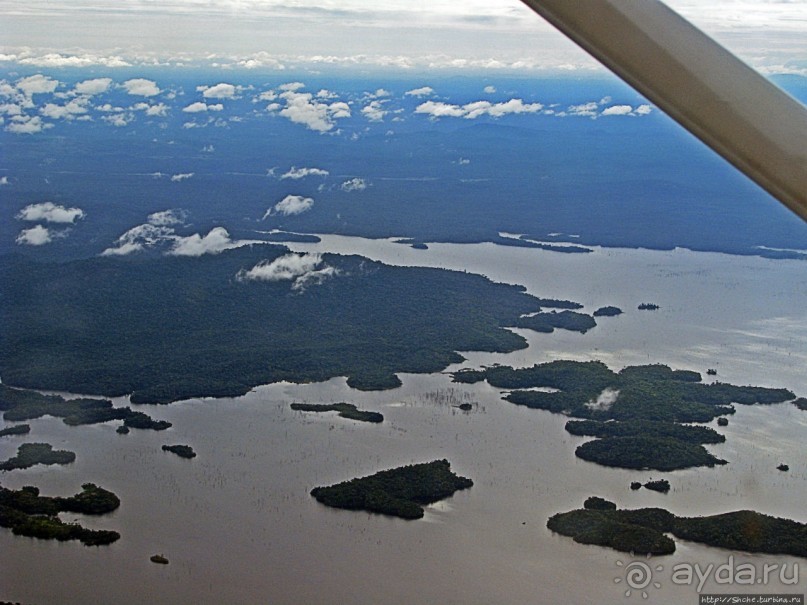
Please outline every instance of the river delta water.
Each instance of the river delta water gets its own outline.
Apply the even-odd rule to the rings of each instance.
[[[683,516],[750,509],[806,522],[807,466],[803,456],[807,415],[791,405],[739,406],[723,431],[728,441],[708,449],[731,463],[722,467],[661,473],[604,468],[575,458],[574,448],[585,439],[564,432],[565,417],[508,404],[489,384],[455,385],[446,373],[426,375],[402,374],[403,387],[383,392],[355,392],[339,377],[320,384],[266,384],[239,398],[192,400],[142,410],[174,424],[168,432],[138,431],[118,436],[113,423],[72,428],[53,418],[34,419],[27,441],[40,440],[77,453],[75,464],[2,473],[0,483],[9,488],[37,484],[45,495],[74,494],[88,480],[118,493],[121,509],[100,519],[63,514],[90,527],[116,529],[123,537],[115,544],[99,548],[24,538],[0,530],[0,599],[32,604],[321,603],[593,604],[631,602],[697,603],[697,586],[672,575],[675,566],[714,566],[701,592],[762,593],[805,593],[807,560],[735,553],[679,541],[675,555],[645,561],[609,549],[580,545],[545,528],[549,515],[581,506],[586,496],[598,494],[626,507],[661,506]],[[521,284],[536,296],[573,299],[585,305],[586,313],[606,304],[620,306],[626,314],[601,320],[587,335],[561,331],[546,335],[522,331],[530,347],[508,354],[465,352],[466,361],[448,370],[497,363],[525,366],[555,359],[601,359],[614,369],[640,363],[666,363],[676,368],[718,371],[717,379],[732,383],[789,388],[807,396],[807,274],[802,263],[677,250],[661,251],[595,248],[591,254],[571,254],[487,244],[437,244],[421,251],[387,240],[324,236],[319,244],[289,244],[293,250],[359,254],[391,264],[441,267],[484,274],[496,281]],[[412,521],[326,508],[309,496],[310,489],[387,468],[447,457],[455,472],[474,479],[474,486],[428,508],[425,519]],[[382,425],[367,425],[327,415],[291,411],[293,401],[316,403],[347,401],[385,415]],[[665,476],[673,486],[669,494],[629,490],[630,482]],[[199,456],[187,461],[159,449],[165,443],[190,443]],[[785,580],[800,572],[797,584],[778,581],[778,571],[763,581],[763,565],[788,566]],[[727,571],[744,564],[759,571],[753,585]],[[10,457],[23,437],[0,439],[0,458]],[[148,560],[153,553],[165,554],[171,564],[159,567]],[[626,571],[641,564],[648,577],[638,581]],[[637,311],[640,302],[658,303],[659,311]],[[775,470],[781,462],[791,465],[787,474]],[[458,410],[460,403],[472,403],[470,413]]]

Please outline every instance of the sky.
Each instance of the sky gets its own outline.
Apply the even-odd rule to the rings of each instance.
[[[178,64],[202,60],[223,67],[277,70],[333,66],[410,70],[439,69],[598,71],[596,63],[517,0],[309,0],[73,0],[69,2],[38,0],[0,0],[0,61],[19,62],[37,67],[92,66],[120,67],[139,64]],[[668,4],[762,72],[807,74],[807,3],[803,0],[668,0]]]

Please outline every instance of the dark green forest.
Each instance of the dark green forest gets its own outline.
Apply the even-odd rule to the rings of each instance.
[[[503,327],[516,325],[521,315],[539,310],[538,301],[516,286],[496,284],[479,275],[436,269],[391,267],[359,257],[324,255],[322,260],[339,274],[304,290],[293,290],[290,281],[252,281],[236,279],[238,272],[288,253],[284,247],[263,244],[200,257],[118,258],[99,257],[63,263],[40,263],[18,256],[6,256],[0,264],[0,280],[5,286],[0,295],[0,374],[7,385],[113,396],[133,393],[133,403],[166,402],[190,397],[240,395],[257,385],[280,381],[319,381],[344,374],[353,388],[390,389],[401,384],[395,372],[434,372],[462,359],[455,350],[510,351],[525,347],[525,341]]]

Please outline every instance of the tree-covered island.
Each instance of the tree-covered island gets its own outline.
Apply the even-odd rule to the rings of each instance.
[[[410,519],[421,519],[424,514],[423,506],[451,496],[458,490],[467,489],[473,485],[473,481],[455,474],[450,469],[450,463],[444,459],[421,464],[409,465],[379,472],[370,476],[350,480],[328,487],[315,487],[310,494],[321,503],[333,507],[354,510],[363,510]]]
[[[51,497],[41,496],[38,488],[29,485],[18,490],[10,490],[0,486],[0,526],[11,529],[14,534],[42,539],[55,539],[60,541],[77,540],[88,546],[109,544],[119,539],[120,535],[116,531],[102,530],[89,530],[76,523],[64,523],[57,516],[59,512],[74,512],[91,515],[102,515],[111,512],[119,507],[120,501],[115,494],[91,483],[82,485],[82,491],[71,497]]]
[[[358,410],[354,404],[345,403],[323,404],[293,403],[290,406],[292,410],[318,413],[332,411],[338,412],[339,417],[359,421],[373,423],[379,423],[383,422],[384,418],[382,414],[377,412]]]
[[[734,385],[718,382],[706,384],[699,373],[686,370],[674,370],[664,365],[629,366],[615,373],[600,361],[583,362],[560,360],[519,369],[503,366],[458,371],[452,375],[455,382],[472,383],[485,380],[494,387],[510,390],[503,399],[515,404],[580,418],[566,423],[566,430],[575,435],[597,437],[577,447],[576,454],[580,458],[607,466],[668,471],[699,466],[709,467],[726,463],[707,451],[703,444],[718,444],[726,438],[709,427],[692,426],[688,423],[705,423],[734,412],[733,404],[768,404],[784,402],[796,398],[790,390]],[[552,392],[533,390],[538,387],[550,388]]]
[[[715,547],[749,552],[807,557],[807,524],[746,510],[701,517],[679,517],[661,508],[619,509],[602,499],[588,498],[584,508],[554,515],[546,523],[550,530],[573,538],[576,542],[604,546],[636,554],[664,555],[673,553],[676,545],[666,534]]]
[[[161,450],[173,453],[180,457],[187,459],[192,459],[197,455],[191,446],[187,445],[178,444],[176,445],[162,445]]]
[[[613,306],[605,306],[599,308],[592,313],[593,317],[612,317],[617,316],[622,314],[623,312],[619,307]]]
[[[44,443],[26,443],[19,446],[17,455],[10,458],[0,463],[0,471],[7,471],[19,469],[25,469],[38,464],[47,465],[62,465],[69,464],[75,461],[76,456],[74,452],[63,450],[54,450],[50,444]]]

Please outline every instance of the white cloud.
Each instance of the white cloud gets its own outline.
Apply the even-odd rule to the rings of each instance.
[[[180,224],[184,223],[187,218],[187,212],[179,209],[167,209],[167,210],[156,212],[148,215],[148,223],[157,226],[166,226]]]
[[[180,182],[192,178],[196,173],[191,172],[189,173],[183,173],[175,174],[170,177],[171,182]]]
[[[295,123],[301,124],[312,130],[320,132],[326,132],[334,128],[336,119],[350,117],[350,108],[345,102],[324,103],[313,100],[313,95],[309,93],[302,93],[296,92],[301,87],[301,83],[283,84],[280,88],[286,91],[278,95],[285,101],[286,105],[279,113],[284,117]]]
[[[146,116],[163,117],[167,115],[168,106],[163,103],[157,103],[159,104],[150,105],[145,109]]]
[[[280,179],[287,179],[298,180],[310,176],[320,176],[325,177],[329,175],[329,171],[317,168],[297,168],[293,166],[289,171],[280,176]]]
[[[136,78],[125,81],[122,85],[130,96],[131,95],[149,97],[158,95],[161,91],[155,82],[151,80],[140,78]]]
[[[279,89],[286,92],[294,92],[305,87],[305,84],[301,82],[292,82],[290,83],[286,83],[280,86],[279,85]]]
[[[236,86],[228,83],[220,83],[209,87],[198,87],[197,90],[203,90],[203,98],[220,99],[229,99],[235,97],[237,90]]]
[[[173,247],[167,254],[178,256],[200,256],[206,254],[217,254],[233,246],[228,231],[222,227],[214,227],[207,235],[203,236],[196,234],[186,237],[177,237]]]
[[[651,106],[644,104],[634,108],[629,105],[615,105],[605,108],[600,115],[605,116],[641,116],[648,115],[652,110]]]
[[[371,122],[381,122],[388,112],[384,110],[382,105],[383,101],[376,101],[371,102],[361,110],[362,114]]]
[[[462,107],[442,102],[427,101],[427,102],[420,104],[415,110],[416,113],[420,113],[427,114],[433,118],[446,117],[461,117],[465,115],[465,111]]]
[[[273,207],[266,211],[262,219],[263,220],[272,215],[279,214],[286,216],[297,215],[305,212],[309,210],[314,206],[314,199],[296,195],[287,195],[284,199]]]
[[[108,248],[102,252],[102,256],[121,255],[125,255],[148,248],[154,247],[156,245],[167,240],[172,241],[176,239],[174,232],[170,227],[150,224],[144,224],[132,228],[127,231],[118,238],[115,243],[115,247]]]
[[[614,105],[606,108],[600,113],[604,116],[631,115],[633,112],[633,108],[629,105]]]
[[[0,106],[0,114],[11,116],[17,116],[22,115],[23,112],[21,106],[11,103],[6,103],[1,105]]]
[[[17,134],[34,134],[40,132],[45,129],[53,127],[53,125],[43,122],[40,116],[31,117],[25,116],[14,116],[9,124],[5,126],[5,130]]]
[[[32,76],[26,77],[21,79],[16,82],[16,87],[29,97],[35,94],[53,93],[60,83],[56,80],[41,74],[37,74]]]
[[[361,178],[352,178],[342,183],[340,186],[341,189],[346,192],[361,191],[365,190],[368,186],[367,182]]]
[[[65,55],[57,53],[47,53],[43,55],[23,57],[18,59],[19,64],[41,67],[84,67],[98,65],[109,67],[123,67],[132,66],[130,63],[118,56],[100,56],[92,54],[72,55]]]
[[[492,103],[488,101],[476,101],[460,106],[442,102],[428,101],[421,104],[415,109],[415,113],[428,115],[434,119],[442,117],[461,117],[467,119],[475,119],[481,116],[486,115],[497,118],[505,115],[529,113],[536,113],[542,110],[544,106],[540,103],[525,104],[521,99],[514,98],[508,101],[499,103]]]
[[[335,93],[326,89],[322,89],[317,92],[316,97],[320,99],[333,99],[339,96]]]
[[[102,117],[101,119],[106,122],[113,126],[118,127],[125,127],[135,119],[134,115],[130,113],[119,113],[117,114],[107,115]]]
[[[69,120],[73,119],[78,115],[85,114],[89,111],[86,106],[86,99],[78,98],[71,101],[64,105],[59,105],[51,103],[45,104],[39,111],[41,115],[51,119],[64,119]]]
[[[17,220],[32,221],[41,221],[53,223],[74,223],[85,216],[84,211],[77,207],[69,208],[49,202],[28,205],[16,215]]]
[[[304,291],[308,286],[321,283],[329,277],[338,275],[338,271],[334,268],[329,266],[320,267],[323,263],[321,253],[311,253],[297,254],[291,253],[270,261],[261,261],[252,268],[246,271],[242,269],[236,276],[239,281],[293,281],[292,289],[298,291]]]
[[[414,89],[404,92],[406,96],[412,96],[419,97],[430,96],[434,94],[434,89],[428,86],[418,88]]]
[[[109,88],[112,82],[112,78],[97,78],[93,79],[85,80],[76,84],[74,89],[75,93],[88,96],[92,96],[106,92]]]
[[[10,185],[8,184],[10,184],[9,180],[7,176],[2,176],[4,177],[0,177],[0,186]]]
[[[276,92],[272,90],[268,90],[270,91],[265,91],[261,93],[257,96],[257,100],[266,101],[272,101],[277,100],[278,96]]]
[[[40,225],[37,225],[29,229],[26,229],[20,232],[16,239],[16,243],[22,245],[40,246],[51,242],[53,238],[50,230]]]
[[[492,94],[496,93],[497,90],[496,90],[495,86],[489,85],[484,87],[483,92],[487,94]]]
[[[222,104],[213,104],[209,105],[203,102],[195,102],[183,108],[182,111],[188,113],[194,113],[212,111],[222,111],[224,107]]]
[[[587,103],[569,106],[564,115],[569,115],[587,117],[596,117],[599,111],[599,104],[594,102],[589,102]]]

